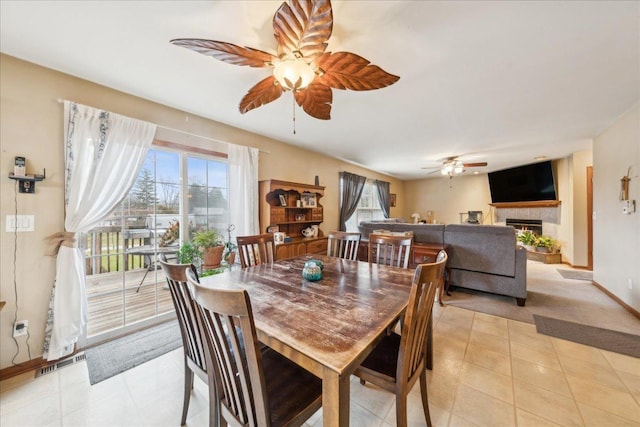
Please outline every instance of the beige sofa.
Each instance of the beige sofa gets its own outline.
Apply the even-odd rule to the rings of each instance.
[[[410,224],[392,220],[378,221],[362,222],[359,227],[363,239],[367,239],[369,234],[375,230],[384,229],[391,231],[413,231],[414,243],[434,243],[444,245],[449,256],[448,265],[450,285],[514,297],[519,306],[524,306],[527,294],[526,285],[526,250],[517,245],[514,228],[510,226],[459,224]]]

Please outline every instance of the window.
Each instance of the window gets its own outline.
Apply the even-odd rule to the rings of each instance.
[[[379,203],[377,190],[373,181],[368,179],[364,186],[362,194],[356,210],[352,216],[346,221],[346,227],[348,232],[358,232],[358,225],[363,221],[380,220],[384,219],[384,215]]]

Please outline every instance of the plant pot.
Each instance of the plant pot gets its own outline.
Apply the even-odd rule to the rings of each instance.
[[[220,246],[212,247],[204,249],[203,254],[203,268],[206,269],[216,268],[220,266],[222,261],[222,257],[224,249],[224,246]]]
[[[236,252],[231,252],[227,258],[227,264],[230,266],[235,263]]]
[[[522,245],[526,250],[534,252],[536,248],[532,245],[528,245],[524,244]]]
[[[550,248],[546,247],[536,247],[536,251],[542,253],[551,253]]]

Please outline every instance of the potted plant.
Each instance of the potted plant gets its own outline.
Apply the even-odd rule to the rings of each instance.
[[[194,264],[201,256],[200,250],[197,246],[190,242],[184,242],[181,246],[177,253],[177,262],[181,264]]]
[[[541,235],[535,240],[536,251],[548,253],[551,252],[554,245],[554,240],[549,236]]]
[[[532,251],[535,246],[536,241],[536,237],[534,233],[532,231],[528,230],[524,230],[518,234],[517,239],[526,249]]]
[[[202,252],[203,269],[209,269],[218,267],[221,265],[223,252],[225,247],[220,234],[216,229],[210,229],[205,231],[196,232],[191,242],[198,247]]]

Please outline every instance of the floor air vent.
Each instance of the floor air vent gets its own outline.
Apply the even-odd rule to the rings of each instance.
[[[36,373],[36,377],[37,377],[54,372],[57,370],[75,363],[86,359],[84,352],[83,352],[51,364],[37,370]]]

